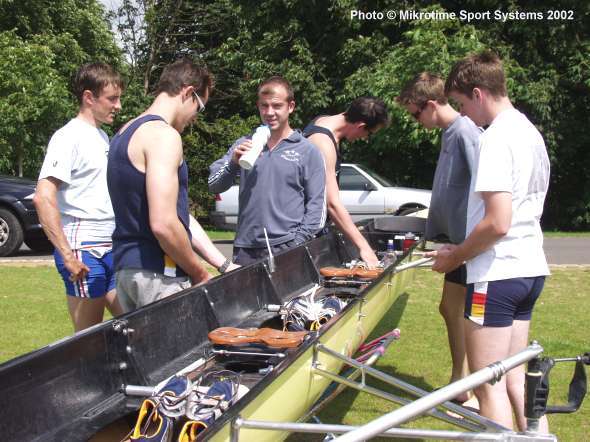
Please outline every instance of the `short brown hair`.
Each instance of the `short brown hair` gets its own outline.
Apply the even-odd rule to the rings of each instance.
[[[263,81],[262,81],[258,87],[257,92],[258,96],[265,95],[272,93],[271,87],[266,87],[271,85],[276,84],[283,86],[287,92],[287,101],[289,102],[294,101],[294,93],[293,89],[291,85],[284,77],[280,76],[273,76]]]
[[[449,94],[452,92],[458,92],[472,99],[473,89],[477,87],[486,90],[496,97],[502,97],[507,95],[506,84],[502,60],[492,51],[487,50],[480,53],[470,55],[459,61],[453,66],[445,84],[445,94]]]
[[[171,96],[175,96],[179,94],[184,86],[193,86],[198,94],[204,95],[207,90],[211,91],[214,84],[214,80],[213,76],[206,67],[198,65],[189,58],[181,58],[165,67],[158,82],[155,92],[156,96],[162,93],[166,93]]]
[[[352,123],[361,122],[365,123],[368,130],[371,130],[379,126],[388,126],[389,122],[389,118],[387,108],[384,102],[378,98],[370,97],[359,97],[353,101],[344,113],[345,121]]]
[[[422,72],[406,83],[403,88],[400,94],[396,99],[397,102],[403,105],[413,104],[419,108],[423,108],[428,101],[435,101],[443,105],[449,102],[445,95],[443,78],[429,72]]]
[[[97,62],[82,65],[75,74],[72,80],[72,90],[80,105],[82,104],[82,98],[85,90],[91,91],[94,96],[98,97],[104,88],[111,84],[118,87],[122,90],[124,89],[124,84],[119,74],[109,65],[105,63]]]

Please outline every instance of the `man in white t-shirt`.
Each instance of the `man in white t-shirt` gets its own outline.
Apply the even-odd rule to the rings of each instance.
[[[466,262],[467,268],[467,295],[465,305],[465,327],[467,355],[471,371],[477,371],[496,361],[503,359],[524,349],[528,343],[528,333],[533,307],[542,290],[545,277],[549,272],[542,246],[543,239],[540,222],[549,181],[549,162],[543,138],[531,122],[513,107],[507,95],[502,62],[495,54],[485,51],[479,54],[469,56],[455,64],[446,80],[445,93],[458,103],[462,114],[469,116],[478,126],[489,126],[482,135],[475,160],[477,167],[472,179],[467,212],[467,238],[461,244],[446,246],[437,253],[433,269],[440,272],[447,272]],[[518,429],[526,430],[526,419],[524,415],[524,366],[519,366],[495,384],[484,384],[475,390],[480,406],[480,414],[509,428],[513,428],[512,411],[516,415]],[[544,417],[540,423],[540,432],[548,432],[547,421]]]
[[[112,234],[115,226],[114,215],[106,183],[106,170],[109,147],[108,135],[99,128],[103,123],[111,124],[115,115],[121,108],[120,100],[123,84],[119,75],[109,65],[102,63],[92,63],[81,66],[74,79],[74,93],[80,105],[78,115],[53,135],[49,143],[37,186],[34,201],[43,229],[55,248],[54,255],[56,266],[64,281],[69,310],[76,332],[103,321],[105,305],[114,316],[124,313],[116,297],[112,255]]]

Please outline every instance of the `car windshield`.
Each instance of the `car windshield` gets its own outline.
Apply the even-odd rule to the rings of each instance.
[[[364,166],[360,165],[357,164],[357,168],[358,167],[368,174],[377,181],[381,185],[385,187],[394,187],[394,185],[390,181],[383,177],[378,174],[372,170]]]

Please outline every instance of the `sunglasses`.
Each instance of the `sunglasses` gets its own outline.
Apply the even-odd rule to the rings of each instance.
[[[199,113],[205,112],[204,111],[205,109],[205,105],[197,93],[193,89],[193,94],[195,97],[198,103],[199,107],[197,111]]]
[[[411,113],[412,117],[418,122],[422,112],[423,112],[427,105],[427,101],[426,103],[423,103],[417,111],[413,113]]]

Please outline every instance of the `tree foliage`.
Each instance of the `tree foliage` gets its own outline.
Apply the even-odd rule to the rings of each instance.
[[[0,4],[0,102],[0,172],[34,177],[38,175],[45,148],[52,133],[75,115],[77,107],[69,91],[70,77],[82,63],[93,61],[106,61],[119,68],[123,67],[121,52],[116,45],[113,34],[109,30],[102,7],[94,0],[72,0],[53,2],[40,0],[18,1],[2,0]]]
[[[0,130],[0,170],[14,170],[15,151],[26,149],[25,169],[33,169],[40,141],[65,121],[70,104],[62,93],[70,74],[82,61],[106,60],[129,74],[129,84],[118,121],[122,122],[143,111],[163,67],[184,54],[205,62],[216,77],[216,88],[198,124],[184,137],[187,159],[191,167],[191,197],[202,215],[210,209],[213,199],[205,187],[209,164],[224,153],[234,139],[257,126],[256,87],[261,80],[276,73],[285,76],[294,85],[297,107],[291,120],[294,127],[301,127],[317,114],[342,112],[353,98],[360,95],[379,95],[389,105],[393,124],[368,141],[344,145],[344,159],[364,163],[399,184],[430,187],[439,150],[440,132],[421,129],[394,101],[405,81],[425,69],[445,76],[456,59],[485,47],[497,51],[505,61],[510,95],[517,108],[526,113],[542,132],[548,147],[552,168],[551,186],[544,218],[545,228],[578,229],[590,227],[590,133],[585,130],[590,97],[590,4],[573,0],[466,0],[462,2],[440,0],[437,4],[424,0],[369,0],[362,2],[347,0],[127,0],[110,17],[127,57],[123,63],[97,0],[66,0],[61,2],[1,0],[0,5],[0,32],[4,31],[2,70],[10,80],[0,80],[3,90],[1,110],[14,127],[21,127],[32,141],[18,146],[8,139],[11,129]],[[354,8],[365,12],[394,10],[443,11],[540,11],[545,14],[544,20],[479,20],[468,23],[464,20],[360,20],[350,18]],[[57,83],[54,96],[44,88],[37,104],[28,94],[32,84],[21,78],[29,68],[9,61],[11,57],[22,55],[28,46],[38,68],[32,70],[36,85]],[[24,108],[38,106],[36,120],[19,123],[15,103]],[[547,20],[547,10],[573,10],[573,20]],[[43,108],[55,108],[54,122],[43,122]],[[9,144],[12,157],[4,153]],[[59,95],[66,101],[55,103]]]
[[[365,94],[380,96],[388,103],[392,114],[392,125],[367,143],[359,142],[344,148],[345,159],[364,163],[400,184],[430,187],[439,148],[440,132],[423,130],[396,105],[394,100],[404,82],[420,71],[427,70],[446,75],[454,61],[473,51],[491,47],[503,57],[508,75],[508,88],[515,105],[526,113],[542,132],[547,142],[553,169],[551,188],[544,220],[545,225],[564,229],[587,228],[590,224],[590,180],[588,134],[581,130],[585,125],[589,96],[589,6],[568,0],[554,1],[468,1],[460,6],[468,11],[544,11],[545,20],[482,20],[469,23],[459,20],[351,20],[351,9],[384,11],[405,9],[460,12],[455,2],[445,1],[434,5],[425,1],[398,2],[386,1],[355,2],[345,0],[326,2],[295,0],[223,1],[163,1],[154,6],[147,29],[150,41],[160,41],[157,54],[152,54],[150,73],[157,78],[159,68],[181,54],[192,54],[206,62],[217,76],[218,85],[209,107],[206,123],[211,126],[222,125],[232,117],[255,118],[255,88],[261,79],[278,73],[288,78],[296,89],[297,109],[292,119],[293,126],[300,126],[319,113],[341,112],[354,97]],[[549,22],[546,18],[549,9],[574,10],[575,19]],[[195,162],[192,173],[200,183],[207,172],[207,164]],[[206,148],[219,153],[228,147],[212,139]],[[200,201],[204,208],[208,201]]]
[[[58,128],[61,123],[54,117],[65,115],[71,110],[68,100],[63,100],[68,95],[64,79],[54,66],[54,54],[48,46],[37,43],[35,39],[30,42],[25,42],[13,32],[2,32],[0,36],[0,70],[3,74],[0,79],[0,132],[1,169],[22,175],[24,171],[29,176],[34,176],[43,153],[42,147],[48,143],[47,135]]]

